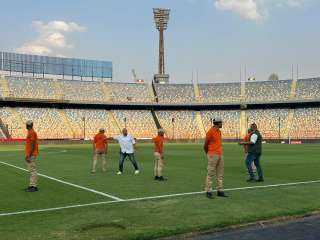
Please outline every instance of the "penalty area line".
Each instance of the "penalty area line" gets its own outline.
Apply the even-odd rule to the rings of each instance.
[[[68,182],[52,177],[49,176],[44,174],[38,173],[38,177],[39,176],[58,182],[67,185],[90,192],[106,197],[110,198],[117,201],[123,201],[123,199],[117,197],[109,194],[92,189],[82,186]],[[1,161],[0,160],[0,164],[1,164],[12,167],[16,169],[18,169],[22,171],[28,172],[28,170],[11,164]]]
[[[191,192],[172,194],[163,195],[146,197],[125,199],[110,201],[98,202],[85,204],[69,205],[69,206],[50,208],[44,209],[28,210],[15,212],[1,213],[0,212],[0,217],[5,216],[17,215],[33,213],[46,212],[68,209],[84,207],[100,205],[117,203],[118,204],[128,202],[132,202],[148,200],[168,198],[190,195],[196,195],[205,193],[205,191],[200,191],[198,192]],[[287,183],[276,184],[266,185],[255,186],[241,187],[225,189],[224,191],[235,191],[255,189],[272,188],[276,187],[291,186],[303,185],[307,184],[320,183],[320,180],[315,180],[311,181],[306,181]]]

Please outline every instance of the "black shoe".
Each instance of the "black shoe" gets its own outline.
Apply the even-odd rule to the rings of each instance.
[[[157,179],[160,181],[167,181],[167,178],[165,178],[162,176],[161,176]]]
[[[160,177],[156,176],[155,175],[154,180],[158,181],[160,179],[158,178]]]
[[[206,197],[210,199],[213,199],[214,197],[212,192],[206,192]]]
[[[260,179],[256,180],[256,182],[264,182],[264,179],[262,178],[258,178]]]
[[[34,192],[38,191],[38,188],[33,186],[30,186],[26,189],[24,190],[27,192]]]
[[[24,190],[27,192],[31,192],[33,189],[34,188],[30,186]]]
[[[246,181],[249,182],[256,182],[256,180],[254,178],[250,178]]]
[[[222,191],[217,191],[217,196],[220,197],[229,197]]]

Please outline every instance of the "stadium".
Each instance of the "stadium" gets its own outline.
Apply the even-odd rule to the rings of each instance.
[[[0,51],[0,141],[1,203],[0,212],[1,240],[22,239],[151,239],[239,239],[272,239],[263,237],[264,225],[280,224],[288,220],[303,219],[309,214],[318,219],[320,193],[319,189],[320,97],[320,77],[301,78],[294,74],[287,79],[257,80],[245,77],[239,81],[203,83],[195,80],[191,83],[175,83],[165,71],[163,34],[167,27],[162,18],[157,21],[157,17],[168,17],[168,9],[154,9],[155,22],[160,34],[159,68],[152,81],[136,79],[132,81],[118,81],[114,79],[114,63],[110,61],[16,53]],[[205,197],[204,182],[207,171],[207,159],[202,146],[216,120],[221,118],[223,125],[221,131],[223,143],[224,166],[224,191],[230,196],[226,199],[216,198],[211,201]],[[237,144],[246,134],[252,123],[256,124],[263,138],[263,149],[262,164],[265,174],[264,182],[246,183],[247,176],[243,148]],[[24,161],[24,149],[27,133],[26,124],[31,120],[39,140],[39,155],[37,165],[39,180],[39,191],[32,193],[22,191],[30,177]],[[137,146],[135,153],[141,172],[135,177],[129,164],[125,163],[125,169],[121,176],[117,176],[119,153],[119,146],[116,140],[124,128],[134,137]],[[98,162],[97,172],[91,173],[92,143],[99,129],[103,129],[110,140],[107,155],[107,172],[101,171]],[[165,162],[164,173],[168,181],[155,182],[153,178],[154,169],[153,140],[160,128],[165,132]],[[233,229],[245,229],[249,226],[256,226],[256,235],[233,238],[224,234]],[[277,235],[272,231],[269,235],[273,239],[289,239],[287,235]],[[320,237],[316,231],[311,237]],[[209,238],[202,238],[203,234],[209,234]]]

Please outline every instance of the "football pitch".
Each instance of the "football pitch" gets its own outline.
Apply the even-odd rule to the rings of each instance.
[[[92,154],[92,145],[40,145],[40,156],[38,161],[39,181],[39,192],[31,193],[24,192],[29,176],[25,169],[23,146],[0,145],[0,240],[33,239],[140,239],[152,239],[184,233],[215,229],[283,216],[301,215],[320,209],[320,145],[295,145],[265,144],[263,156],[261,160],[265,175],[265,183],[246,183],[247,176],[243,158],[243,149],[235,144],[224,144],[225,176],[225,189],[230,198],[216,198],[209,201],[202,192],[206,173],[207,162],[201,144],[172,144],[165,145],[165,156],[166,166],[163,175],[169,178],[167,182],[153,181],[153,146],[149,144],[138,144],[136,156],[141,168],[140,175],[134,175],[132,165],[126,160],[124,175],[115,175],[118,168],[119,146],[111,143],[108,152],[108,171],[103,173],[99,164],[96,175],[90,173]]]

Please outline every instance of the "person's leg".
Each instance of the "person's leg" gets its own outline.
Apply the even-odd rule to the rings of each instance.
[[[126,157],[126,153],[122,153],[120,150],[120,154],[119,167],[119,172],[121,172],[122,174],[123,170],[124,161]]]
[[[158,164],[158,172],[159,176],[163,178],[162,171],[163,173],[163,167],[164,165],[162,156],[160,154]]]
[[[254,160],[254,155],[249,153],[247,155],[246,162],[246,166],[248,170],[249,178],[250,176],[249,180],[254,180],[255,177],[253,171],[252,167],[252,163]]]
[[[154,155],[155,161],[154,170],[154,174],[155,178],[161,177],[160,176],[158,172],[159,166],[160,154],[155,152]]]
[[[128,154],[129,158],[129,159],[134,167],[136,171],[139,170],[138,165],[135,159],[134,153],[130,153],[132,154]]]
[[[105,172],[106,170],[107,165],[106,160],[106,154],[105,153],[101,153],[101,157],[100,155],[102,163],[102,171]]]
[[[264,179],[263,175],[263,171],[260,163],[260,159],[261,155],[260,154],[256,156],[254,160],[254,163],[257,169],[258,176],[260,181],[262,181]]]
[[[208,162],[207,173],[205,186],[205,190],[207,193],[211,193],[212,191],[212,179],[216,174],[216,163],[214,159],[214,156],[211,156],[207,155]]]
[[[223,186],[224,170],[224,161],[222,156],[215,156],[217,162],[216,167],[216,178],[217,190],[218,192],[222,192],[223,190]]]
[[[37,182],[38,178],[36,166],[36,157],[32,156],[30,159],[30,161],[32,162],[28,163],[28,167],[30,172],[30,181],[29,186],[32,187],[37,187]]]
[[[92,165],[92,171],[90,172],[95,173],[96,171],[96,166],[98,159],[98,154],[96,153],[94,153]]]

